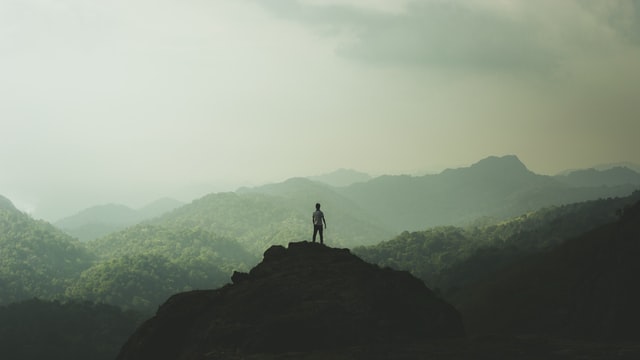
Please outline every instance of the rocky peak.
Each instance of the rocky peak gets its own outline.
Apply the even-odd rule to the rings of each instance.
[[[313,243],[290,243],[288,247],[274,246],[265,252],[263,261],[247,273],[233,273],[233,283],[216,290],[200,290],[175,295],[159,308],[156,316],[144,323],[123,348],[118,359],[224,359],[226,354],[284,353],[294,351],[311,351],[321,349],[335,349],[381,343],[398,344],[445,337],[459,337],[464,335],[463,325],[458,312],[450,305],[441,300],[419,280],[406,272],[384,269],[365,262],[345,249],[336,249]]]

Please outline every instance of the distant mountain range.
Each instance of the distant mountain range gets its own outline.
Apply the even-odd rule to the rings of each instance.
[[[572,171],[566,174],[554,176],[555,179],[561,182],[572,186],[581,187],[618,186],[627,185],[640,185],[640,173],[637,172],[627,167],[614,167],[603,170],[597,170],[593,168],[589,169]]]
[[[533,173],[515,156],[486,158],[466,168],[448,169],[439,174],[420,176],[382,176],[363,183],[356,184],[337,190],[341,194],[350,199],[370,213],[376,215],[384,226],[395,232],[418,230],[440,225],[458,225],[471,222],[480,217],[490,217],[500,220],[538,209],[545,206],[565,204],[599,198],[626,196],[640,187],[640,181],[627,181],[628,178],[635,179],[632,174],[640,175],[628,169],[620,171],[610,170],[603,173],[598,171],[558,178]],[[624,172],[626,176],[620,176],[618,172]]]
[[[139,209],[133,209],[124,205],[114,204],[99,205],[83,210],[78,213],[55,222],[54,225],[71,235],[82,241],[89,241],[120,230],[143,221],[159,216],[185,204],[175,199],[167,198],[162,198],[147,205]]]
[[[365,173],[354,170],[348,169],[340,169],[333,172],[327,174],[316,176],[307,177],[308,179],[314,181],[319,182],[336,187],[343,187],[351,185],[355,183],[368,182],[371,178],[371,176]]]
[[[607,170],[618,167],[627,168],[639,173],[640,173],[640,164],[629,162],[618,162],[614,163],[607,163],[599,164],[592,166],[586,169],[594,169],[601,171]],[[585,170],[585,169],[568,169],[556,174],[559,175],[566,175],[572,172],[576,171]]]
[[[316,202],[321,202],[323,209],[328,209],[325,239],[334,246],[352,247],[361,244],[372,244],[385,239],[394,234],[379,224],[378,220],[362,209],[356,203],[336,192],[335,188],[303,178],[294,178],[278,184],[268,185],[257,188],[243,188],[234,193],[224,193],[210,194],[161,217],[154,219],[151,223],[170,227],[183,226],[203,229],[236,240],[256,255],[260,255],[268,246],[310,239],[311,216]]]
[[[547,206],[565,204],[600,198],[626,196],[640,187],[640,174],[628,168],[616,167],[605,170],[578,170],[556,176],[539,175],[532,172],[515,156],[489,157],[468,167],[446,170],[440,173],[421,176],[400,175],[371,178],[365,173],[342,169],[329,174],[308,178],[295,178],[279,183],[250,188],[242,188],[233,193],[210,194],[182,207],[178,201],[167,199],[139,210],[134,210],[121,205],[104,205],[85,210],[76,215],[59,221],[55,225],[82,240],[91,240],[177,209],[154,222],[184,222],[204,227],[209,231],[234,238],[259,254],[266,247],[278,243],[308,239],[310,214],[316,202],[321,202],[329,223],[328,237],[337,245],[348,246],[372,244],[386,239],[402,231],[414,231],[441,225],[458,225],[471,223],[480,218],[498,221]]]
[[[433,226],[470,224],[480,218],[495,222],[545,207],[602,198],[627,196],[640,187],[640,183],[631,183],[613,171],[586,173],[587,177],[593,177],[588,186],[579,186],[548,176],[539,175],[529,171],[516,156],[488,157],[467,168],[450,169],[436,175],[414,176],[384,176],[342,187],[336,187],[302,178],[295,178],[279,183],[250,188],[243,188],[234,193],[211,194],[153,221],[158,224],[180,223],[198,227],[236,239],[257,255],[272,245],[310,239],[310,219],[314,204],[320,202],[327,218],[330,244],[347,247],[374,244],[405,230],[422,230]],[[626,169],[625,174],[635,174],[630,170]]]

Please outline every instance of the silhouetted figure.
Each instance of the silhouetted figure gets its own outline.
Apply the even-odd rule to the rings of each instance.
[[[320,234],[320,244],[323,244],[323,223],[326,230],[326,221],[323,213],[320,209],[321,204],[317,203],[315,205],[316,209],[313,213],[312,217],[312,221],[314,226],[313,238],[313,242],[316,242],[316,234]]]

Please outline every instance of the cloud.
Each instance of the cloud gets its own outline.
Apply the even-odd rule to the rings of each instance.
[[[599,22],[605,27],[616,33],[622,40],[627,41],[636,46],[640,46],[640,0],[623,0],[611,2],[607,1],[587,0],[579,2],[585,11],[591,14]]]
[[[565,64],[568,58],[610,50],[626,40],[636,43],[640,37],[639,0],[626,0],[613,2],[570,0],[560,2],[544,0],[532,2],[522,0],[508,1],[495,0],[487,1],[434,0],[403,2],[404,6],[393,11],[381,11],[379,7],[366,8],[360,3],[352,1],[333,1],[328,5],[319,5],[314,1],[282,1],[260,2],[279,15],[308,24],[329,35],[342,38],[336,52],[340,55],[355,60],[379,65],[412,66],[459,69],[466,68],[487,70],[548,72]]]
[[[459,3],[439,3],[428,2],[412,5],[405,14],[381,17],[367,24],[359,33],[357,43],[342,48],[340,54],[372,62],[378,62],[383,64],[422,65],[441,67],[455,67],[508,68],[519,67],[548,66],[546,50],[535,44],[526,25],[488,11],[461,6]]]

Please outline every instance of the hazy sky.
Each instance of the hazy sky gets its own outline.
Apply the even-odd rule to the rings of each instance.
[[[117,202],[137,207],[164,195],[187,200],[211,191],[232,190],[240,185],[279,181],[294,176],[316,175],[346,167],[374,174],[420,172],[468,165],[490,155],[516,154],[533,171],[546,174],[608,162],[640,161],[640,0],[554,0],[296,0],[0,0],[0,193],[36,216],[52,220],[94,204]]]

